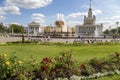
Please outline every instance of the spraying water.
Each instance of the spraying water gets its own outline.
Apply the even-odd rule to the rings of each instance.
[[[67,24],[65,20],[64,14],[59,13],[58,15],[57,13],[57,20],[61,20],[64,21],[64,25],[62,30],[63,32],[67,32]]]
[[[99,36],[98,35],[98,30],[96,26],[95,31],[95,37]]]

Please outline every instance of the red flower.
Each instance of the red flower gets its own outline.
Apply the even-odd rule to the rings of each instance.
[[[44,59],[40,62],[42,63],[46,63],[44,64],[48,63],[52,63],[51,59],[46,57],[47,58],[42,58]]]
[[[82,64],[81,67],[83,69],[85,69],[85,64]]]
[[[45,66],[41,66],[41,71],[47,71],[45,70],[49,67]]]

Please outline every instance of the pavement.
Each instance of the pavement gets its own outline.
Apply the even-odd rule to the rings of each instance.
[[[10,37],[0,36],[0,40],[1,44],[3,42],[10,42],[21,41],[23,39],[20,37]]]
[[[75,41],[79,42],[80,41],[82,40],[80,38],[73,39],[69,39],[57,38],[30,38],[29,40],[34,40],[32,41],[36,40],[44,42],[58,42],[71,43]],[[20,41],[23,39],[20,37],[12,37],[0,36],[0,41],[1,43],[6,42],[11,42]],[[111,41],[120,42],[120,39],[105,39],[101,38],[103,39],[83,39],[84,42],[86,43],[90,41],[90,42],[94,41],[99,42],[107,42],[105,41],[110,42]],[[28,38],[29,37],[25,37],[25,40],[28,40]]]

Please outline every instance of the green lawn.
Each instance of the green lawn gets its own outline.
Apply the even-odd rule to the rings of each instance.
[[[73,51],[73,55],[74,59],[78,60],[79,62],[83,62],[92,58],[97,57],[104,57],[108,55],[109,54],[117,52],[120,52],[120,45],[106,46],[78,46],[80,47],[74,46],[65,46],[49,45],[39,45],[27,44],[21,45],[23,44],[14,44],[12,45],[0,45],[0,54],[6,53],[9,54],[13,54],[15,52],[18,57],[26,61],[27,60],[29,60],[30,56],[32,56],[38,60],[39,62],[42,58],[46,57],[50,57],[54,58],[52,57],[59,55],[60,52],[64,51],[68,51],[72,50]],[[113,76],[109,76],[97,79],[98,80],[120,80],[120,79],[119,75],[115,75]]]
[[[96,79],[94,80],[120,80],[120,75],[115,75],[111,76],[107,76]]]
[[[64,46],[48,45],[35,45],[29,44],[31,45],[27,44],[24,45],[20,44],[16,44],[12,45],[0,45],[0,54],[6,53],[9,54],[13,54],[15,52],[19,58],[26,60],[28,60],[30,56],[32,56],[39,60],[40,60],[45,57],[53,57],[59,55],[60,52],[64,51],[68,51],[72,50],[73,52],[73,57],[81,62],[82,62],[86,60],[90,59],[94,57],[104,57],[109,54],[112,53],[116,52],[120,52],[120,45],[108,46],[78,46],[80,47],[74,46]]]

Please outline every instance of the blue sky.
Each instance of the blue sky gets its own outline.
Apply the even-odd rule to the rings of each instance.
[[[76,25],[77,24],[82,24],[83,22],[83,16],[86,15],[89,7],[89,0],[0,0],[0,22],[4,22],[6,24],[12,23],[16,23],[20,24],[24,26],[27,26],[27,24],[33,21],[39,22],[42,25],[54,25],[54,22],[58,19],[60,19],[66,21],[67,25],[72,26]],[[116,21],[120,22],[120,0],[92,0],[92,5],[93,13],[95,14],[97,18],[97,24],[104,23],[105,27],[108,28],[111,24],[111,26],[113,25],[115,26]]]

